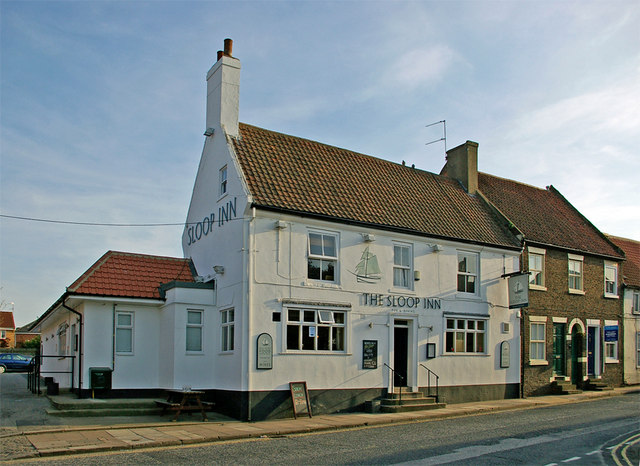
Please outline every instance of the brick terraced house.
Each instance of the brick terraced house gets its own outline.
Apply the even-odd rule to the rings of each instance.
[[[578,388],[582,389],[597,388],[603,385],[620,386],[623,382],[623,348],[621,344],[621,327],[623,323],[620,271],[624,253],[582,215],[552,186],[542,189],[514,181],[480,173],[478,177],[478,190],[523,234],[525,246],[521,259],[521,269],[530,271],[529,306],[522,310],[522,392],[524,396],[549,394]]]

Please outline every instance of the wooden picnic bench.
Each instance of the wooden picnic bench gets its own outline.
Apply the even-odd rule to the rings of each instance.
[[[206,409],[211,409],[214,405],[214,403],[201,401],[201,396],[204,395],[204,391],[185,390],[167,390],[168,396],[167,401],[155,401],[156,405],[162,408],[162,414],[164,414],[168,411],[175,411],[176,413],[172,421],[176,422],[181,412],[188,412],[190,415],[192,411],[200,411],[204,422],[208,421],[206,414]]]

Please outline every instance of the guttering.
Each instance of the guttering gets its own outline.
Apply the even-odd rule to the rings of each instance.
[[[82,378],[83,370],[82,372],[83,350],[83,315],[79,312],[66,305],[66,298],[68,294],[66,292],[62,299],[61,306],[66,309],[78,316],[80,326],[79,337],[79,349],[78,372],[78,398],[82,398]]]

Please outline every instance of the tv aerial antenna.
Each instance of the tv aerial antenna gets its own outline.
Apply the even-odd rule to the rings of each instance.
[[[440,138],[426,143],[425,145],[429,145],[433,144],[437,142],[444,141],[444,145],[445,157],[446,157],[447,146],[446,139],[446,120],[442,120],[425,126],[426,128],[441,124],[443,125],[443,137]]]

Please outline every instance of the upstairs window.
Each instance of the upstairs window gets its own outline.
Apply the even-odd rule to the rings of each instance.
[[[569,291],[579,292],[583,292],[583,260],[582,256],[577,256],[570,254],[568,261],[568,275]]]
[[[640,314],[640,293],[636,292],[634,292],[632,296],[632,313],[636,314]]]
[[[545,288],[545,250],[536,248],[529,248],[528,259],[529,273],[530,275],[529,280],[530,288]]]
[[[618,271],[617,264],[609,263],[605,262],[604,289],[605,296],[614,297],[618,297]]]
[[[225,165],[224,167],[220,169],[219,176],[219,196],[222,196],[227,193],[227,166]]]
[[[308,237],[308,279],[330,282],[336,282],[337,253],[337,235],[325,233],[309,232]]]
[[[411,286],[411,248],[409,245],[394,245],[394,256],[393,279],[393,283],[394,287],[403,288],[410,288]]]
[[[475,294],[477,293],[477,282],[478,260],[478,253],[462,252],[458,252],[457,290],[460,292]]]

